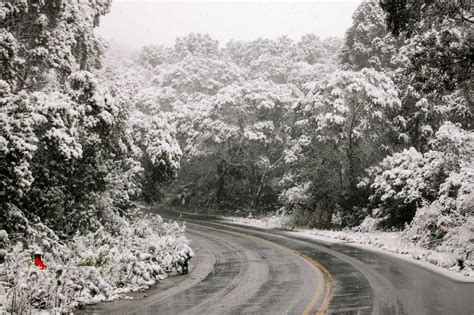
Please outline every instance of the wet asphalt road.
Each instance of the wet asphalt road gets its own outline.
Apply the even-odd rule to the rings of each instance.
[[[83,313],[92,314],[311,314],[319,313],[336,314],[474,314],[474,283],[456,282],[422,267],[382,253],[370,252],[342,244],[326,244],[295,237],[281,231],[265,231],[254,228],[246,228],[215,222],[196,221],[187,219],[187,235],[191,240],[197,256],[192,260],[190,275],[172,276],[144,294],[135,294],[135,300],[100,304],[86,309]]]

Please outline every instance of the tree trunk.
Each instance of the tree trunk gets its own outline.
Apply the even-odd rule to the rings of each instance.
[[[222,206],[221,205],[225,199],[225,177],[227,169],[226,170],[225,161],[221,161],[217,163],[216,168],[217,175],[216,196],[216,200],[218,204],[218,206]]]
[[[348,146],[346,152],[346,153],[348,160],[349,165],[348,176],[350,191],[353,195],[356,191],[356,181],[355,170],[354,151],[353,134],[354,124],[356,117],[356,113],[354,113],[349,126],[348,135]]]

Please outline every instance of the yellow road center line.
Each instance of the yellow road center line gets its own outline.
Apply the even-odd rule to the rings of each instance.
[[[316,272],[318,278],[317,281],[318,285],[317,286],[317,290],[310,302],[305,309],[302,314],[306,315],[310,314],[311,310],[315,308],[317,304],[318,300],[319,301],[324,290],[324,278],[321,271],[313,262],[312,259],[304,255],[302,255],[303,258],[309,262],[311,266]]]
[[[324,291],[324,283],[327,283],[328,290],[322,302],[321,306],[315,314],[320,315],[325,314],[333,293],[333,279],[329,271],[320,263],[316,260],[310,257],[298,252],[278,244],[254,235],[250,235],[239,232],[223,230],[218,229],[203,225],[205,227],[217,231],[229,234],[247,237],[258,241],[267,243],[283,251],[299,258],[303,258],[306,262],[310,264],[317,274],[318,282],[317,290],[302,314],[305,315],[309,315],[316,306]],[[185,224],[197,225],[203,227],[202,225],[191,223],[187,223]]]
[[[329,305],[329,303],[333,294],[334,282],[332,276],[328,270],[319,262],[311,257],[305,256],[305,258],[309,260],[312,264],[314,266],[324,273],[324,276],[328,285],[328,289],[325,297],[323,300],[323,302],[320,307],[316,314],[320,315],[325,314]],[[309,314],[311,308],[307,308],[303,314]]]

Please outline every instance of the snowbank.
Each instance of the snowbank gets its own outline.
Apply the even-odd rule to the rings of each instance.
[[[184,226],[174,222],[165,223],[160,216],[149,214],[145,215],[137,214],[131,221],[115,215],[109,226],[105,226],[94,232],[83,235],[77,235],[68,241],[62,242],[57,235],[43,224],[29,222],[20,210],[15,210],[12,214],[23,226],[25,233],[8,235],[4,230],[0,231],[0,240],[3,250],[3,264],[0,260],[0,313],[23,313],[45,310],[52,313],[67,313],[80,304],[86,304],[112,300],[125,297],[124,293],[145,289],[165,278],[168,272],[187,256],[192,256],[192,251],[184,235]],[[42,251],[47,269],[41,270],[34,265],[33,255]]]

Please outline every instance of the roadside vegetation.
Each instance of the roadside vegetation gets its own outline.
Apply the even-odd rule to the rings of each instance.
[[[78,1],[5,1],[0,6],[0,58],[1,62],[0,99],[0,313],[24,314],[44,310],[54,313],[67,313],[80,304],[116,299],[127,292],[146,288],[164,278],[174,265],[192,253],[184,236],[184,226],[165,222],[158,216],[137,213],[131,202],[145,199],[155,186],[174,177],[179,167],[181,152],[172,128],[164,118],[148,116],[137,110],[131,98],[135,91],[131,87],[133,81],[122,81],[99,71],[105,44],[93,33],[101,18],[110,9],[110,1]],[[43,259],[46,269],[35,266],[36,255]]]

